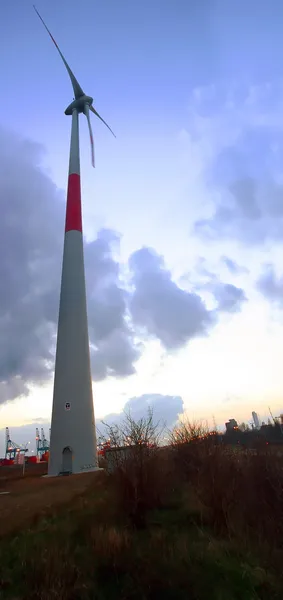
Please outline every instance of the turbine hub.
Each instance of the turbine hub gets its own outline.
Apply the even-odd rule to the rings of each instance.
[[[76,109],[79,113],[83,113],[85,105],[87,104],[91,106],[93,102],[93,98],[84,94],[84,95],[80,96],[77,98],[66,108],[65,113],[67,115],[72,115],[73,110]]]

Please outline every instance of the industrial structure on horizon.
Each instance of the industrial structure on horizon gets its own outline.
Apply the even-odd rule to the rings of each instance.
[[[46,438],[45,435],[44,430],[45,429],[41,428],[41,435],[39,434],[39,430],[40,429],[36,428],[36,455],[41,459],[45,456],[46,458],[49,457],[50,443]],[[49,429],[49,436],[50,438],[51,429]]]
[[[49,449],[50,445],[45,436],[44,429],[41,427],[41,436],[39,433],[39,429],[36,427],[35,445],[36,443],[36,454],[33,454],[35,450],[31,450],[31,456],[26,456],[29,451],[29,441],[25,445],[14,442],[11,438],[9,427],[6,427],[5,432],[5,450],[4,459],[0,459],[0,465],[14,465],[21,464],[25,461],[30,462],[48,462],[49,456]]]
[[[255,428],[258,429],[260,428],[260,421],[258,415],[254,410],[252,413],[252,416]]]
[[[23,448],[22,446],[11,440],[10,432],[8,427],[6,427],[5,434],[5,459],[11,462],[16,463],[14,462],[19,463],[23,461],[25,455],[28,451],[27,447]]]
[[[231,431],[238,428],[238,424],[236,420],[233,418],[231,419],[225,423],[226,431]]]
[[[213,430],[204,436],[200,434],[199,439],[202,440],[209,436],[213,436],[217,443],[232,444],[232,445],[239,444],[243,447],[251,448],[256,447],[259,443],[267,445],[272,444],[283,445],[283,413],[278,417],[274,417],[270,409],[270,413],[272,420],[268,418],[268,423],[257,421],[258,414],[253,411],[253,423],[242,423],[239,425],[235,418],[231,418],[225,423],[226,427],[226,432],[217,432],[215,424]],[[5,438],[5,458],[0,458],[0,466],[10,466],[22,464],[24,470],[24,463],[49,463],[49,452],[50,444],[45,435],[44,428],[39,434],[39,428],[36,428],[35,444],[36,454],[27,441],[25,445],[14,442],[11,438],[10,432],[8,427],[6,427]],[[96,448],[96,454],[105,458],[106,456],[111,459],[109,452],[112,448],[110,439],[106,440],[102,438]],[[127,445],[117,449],[124,450]],[[31,447],[30,455],[26,455]],[[51,429],[49,429],[49,434],[51,433]]]
[[[11,440],[10,432],[8,427],[6,427],[5,434],[5,447],[4,458],[0,458],[0,466],[11,466],[23,463],[25,455],[26,462],[32,463],[47,462],[49,461],[50,442],[46,437],[43,427],[40,432],[38,426],[35,431],[35,446],[36,450],[34,451],[30,445],[31,442],[27,442],[25,446],[22,444],[18,444]],[[105,452],[110,448],[110,439],[99,443],[97,447],[97,454],[100,456],[105,456]],[[49,438],[51,433],[51,428],[49,428]],[[29,451],[30,455],[26,456]]]

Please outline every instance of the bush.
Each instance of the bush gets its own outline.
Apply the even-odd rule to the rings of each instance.
[[[148,416],[137,421],[133,420],[130,414],[126,414],[123,422],[119,425],[112,426],[105,424],[110,447],[106,452],[106,468],[113,479],[117,492],[120,506],[130,519],[131,523],[138,528],[145,527],[147,514],[150,509],[160,507],[162,503],[162,498],[165,488],[168,465],[164,459],[160,445],[160,439],[162,431],[158,423],[154,424],[152,411],[149,411]]]
[[[193,489],[203,508],[203,515],[218,533],[258,541],[268,543],[269,549],[282,547],[283,533],[283,459],[281,455],[275,455],[271,447],[255,450],[245,450],[239,447],[222,444],[220,436],[204,427],[199,423],[191,423],[187,421],[178,425],[171,434],[171,442],[176,468],[182,481],[188,483]]]
[[[182,479],[189,480],[193,482],[197,480],[205,462],[207,457],[211,454],[212,450],[218,443],[218,438],[215,432],[210,432],[208,427],[197,421],[191,422],[188,420],[177,425],[171,433],[170,437],[171,447],[173,451],[174,459],[176,468]]]

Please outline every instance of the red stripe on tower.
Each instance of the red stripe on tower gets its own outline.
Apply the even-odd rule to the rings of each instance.
[[[69,175],[68,184],[67,198],[66,217],[65,232],[69,231],[74,230],[82,232],[82,222],[81,199],[80,175],[73,173]]]

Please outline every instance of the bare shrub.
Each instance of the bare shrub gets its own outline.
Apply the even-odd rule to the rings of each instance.
[[[275,457],[267,452],[255,453],[220,445],[215,447],[205,457],[199,471],[199,475],[196,481],[197,493],[203,504],[207,508],[211,523],[216,530],[222,533],[228,532],[230,537],[234,536],[254,540],[260,543],[264,541],[268,542],[269,548],[282,547],[283,531],[283,469],[282,458]]]
[[[107,468],[116,485],[120,505],[129,517],[133,525],[139,528],[144,527],[148,510],[160,506],[165,485],[166,469],[160,453],[160,441],[162,430],[159,423],[154,423],[152,410],[149,410],[146,418],[142,418],[136,421],[132,418],[130,413],[125,414],[123,422],[118,425],[109,425],[105,423],[106,431],[105,439],[109,441],[109,447],[105,453]]]
[[[266,447],[255,450],[244,449],[236,446],[222,444],[221,439],[215,432],[211,432],[200,423],[186,421],[174,429],[171,435],[171,442],[175,463],[182,480],[190,484],[201,503],[203,511],[213,528],[222,534],[227,533],[231,536],[242,537],[249,539],[255,539],[259,542],[267,541],[270,548],[282,548],[283,532],[283,458],[273,453],[270,447]]]
[[[219,437],[215,431],[210,431],[208,427],[201,422],[185,420],[173,429],[171,436],[171,443],[174,454],[176,466],[182,479],[188,482],[192,487],[203,508],[203,512],[217,530],[224,531],[228,526],[228,517],[235,498],[232,473],[237,469],[237,464],[234,460],[234,452],[218,443]]]
[[[170,438],[171,445],[175,459],[175,463],[180,475],[186,479],[190,478],[192,481],[197,478],[202,467],[205,457],[211,453],[218,441],[217,435],[209,430],[208,426],[198,421],[191,422],[187,420],[178,424],[171,433]]]
[[[241,504],[241,510],[238,516],[238,521],[241,517],[241,528],[247,530],[249,535],[256,536],[259,542],[266,541],[270,548],[282,548],[283,542],[283,467],[282,456],[276,456],[267,450],[249,456],[243,469],[240,485],[245,491]]]

